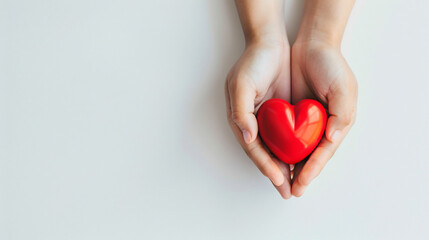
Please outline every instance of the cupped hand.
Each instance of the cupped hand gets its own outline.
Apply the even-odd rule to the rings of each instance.
[[[258,129],[257,120],[255,114],[260,105],[266,100],[273,98],[279,98],[290,101],[291,90],[290,75],[290,48],[287,40],[279,41],[263,41],[246,44],[247,45],[242,55],[231,69],[226,79],[225,90],[226,105],[228,121],[237,139],[244,150],[249,157],[264,175],[270,179],[283,198],[287,199],[291,197],[291,181],[290,177],[289,166],[275,158],[266,148],[258,135]]]
[[[314,178],[318,176],[322,169],[335,152],[345,136],[353,125],[355,118],[357,99],[357,82],[353,73],[342,55],[339,47],[320,41],[314,40],[310,40],[305,42],[297,42],[293,45],[292,50],[291,66],[292,72],[292,100],[293,104],[303,99],[310,98],[316,99],[322,102],[325,106],[328,112],[328,119],[325,134],[318,146],[308,158],[308,160],[296,164],[293,175],[292,194],[299,197],[303,194],[306,188]]]

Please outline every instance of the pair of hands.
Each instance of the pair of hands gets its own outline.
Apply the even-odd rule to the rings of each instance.
[[[338,147],[354,122],[356,109],[357,95],[357,82],[351,70],[342,55],[339,47],[322,39],[297,40],[291,49],[286,37],[285,37],[280,39],[271,39],[248,41],[242,55],[230,71],[227,77],[225,87],[225,93],[228,121],[237,139],[246,153],[264,175],[270,179],[283,198],[288,199],[293,195],[298,197],[302,195],[309,184],[321,171]],[[319,100],[328,110],[328,119],[325,134],[320,143],[308,158],[294,166],[290,166],[274,157],[262,142],[258,134],[258,127],[255,115],[262,102],[272,98],[279,98],[284,99],[294,104],[303,99],[311,98]]]

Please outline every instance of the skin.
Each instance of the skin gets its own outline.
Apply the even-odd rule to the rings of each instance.
[[[246,41],[246,47],[242,55],[231,69],[227,77],[225,85],[225,93],[227,114],[229,123],[237,139],[246,153],[264,175],[270,179],[283,198],[288,199],[293,195],[298,197],[302,195],[309,184],[321,171],[327,162],[335,152],[354,122],[356,110],[357,94],[357,82],[340,49],[342,37],[354,0],[307,0],[304,11],[303,17],[297,39],[291,49],[287,39],[283,15],[284,5],[284,0],[257,1],[253,0],[236,0],[236,4]],[[282,98],[294,104],[303,99],[308,98],[317,99],[325,105],[329,114],[325,135],[318,146],[307,159],[293,166],[289,166],[275,158],[264,145],[258,135],[258,129],[255,114],[262,103],[271,98]]]

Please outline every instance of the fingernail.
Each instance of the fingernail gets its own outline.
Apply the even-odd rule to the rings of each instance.
[[[245,130],[243,132],[243,137],[246,144],[249,144],[251,140],[251,135],[249,131]]]
[[[337,130],[332,134],[331,139],[331,141],[335,142],[336,141],[339,139],[340,135],[340,131],[338,130]]]

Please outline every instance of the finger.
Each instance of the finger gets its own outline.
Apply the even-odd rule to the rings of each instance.
[[[291,192],[292,195],[296,197],[299,197],[303,194],[298,194],[298,191],[296,190],[300,190],[300,192],[304,192],[302,191],[306,189],[301,190],[297,187],[302,186],[296,183],[299,176],[304,166],[307,161],[307,159],[306,159],[302,161],[296,164],[295,164],[292,177]]]
[[[282,172],[277,164],[276,164],[262,144],[260,138],[258,137],[252,142],[248,144],[244,141],[241,130],[233,120],[232,122],[229,94],[226,93],[225,100],[226,98],[227,112],[229,124],[237,139],[240,144],[246,153],[262,173],[264,175],[270,179],[274,185],[278,186],[282,185],[285,180]]]
[[[245,81],[234,80],[229,82],[228,87],[229,100],[230,98],[231,117],[232,121],[237,125],[241,132],[244,142],[248,144],[252,142],[256,139],[258,130],[257,121],[254,113],[255,109],[256,90]]]
[[[288,199],[292,196],[291,191],[291,182],[290,169],[289,165],[283,162],[278,160],[279,159],[274,159],[274,160],[279,167],[282,172],[285,179],[284,183],[282,185],[278,186],[276,186],[274,185],[277,190],[284,199]]]
[[[313,179],[317,177],[330,158],[332,157],[339,145],[342,139],[338,138],[336,142],[332,142],[323,137],[318,147],[312,153],[307,161],[303,166],[299,173],[300,174],[295,173],[294,180],[292,187],[292,194],[297,197],[302,196],[306,189]]]
[[[233,127],[235,128],[234,132],[242,147],[248,156],[254,163],[261,172],[264,175],[270,179],[275,186],[281,186],[285,181],[284,173],[282,172],[280,168],[273,159],[263,146],[260,138],[258,136],[251,144],[246,144],[240,137],[240,130],[234,124]]]
[[[327,98],[328,102],[328,110],[330,115],[328,119],[325,133],[328,140],[334,142],[343,135],[345,135],[352,125],[353,125],[355,118],[357,98],[357,86],[353,80],[345,87],[336,89],[328,94]]]

